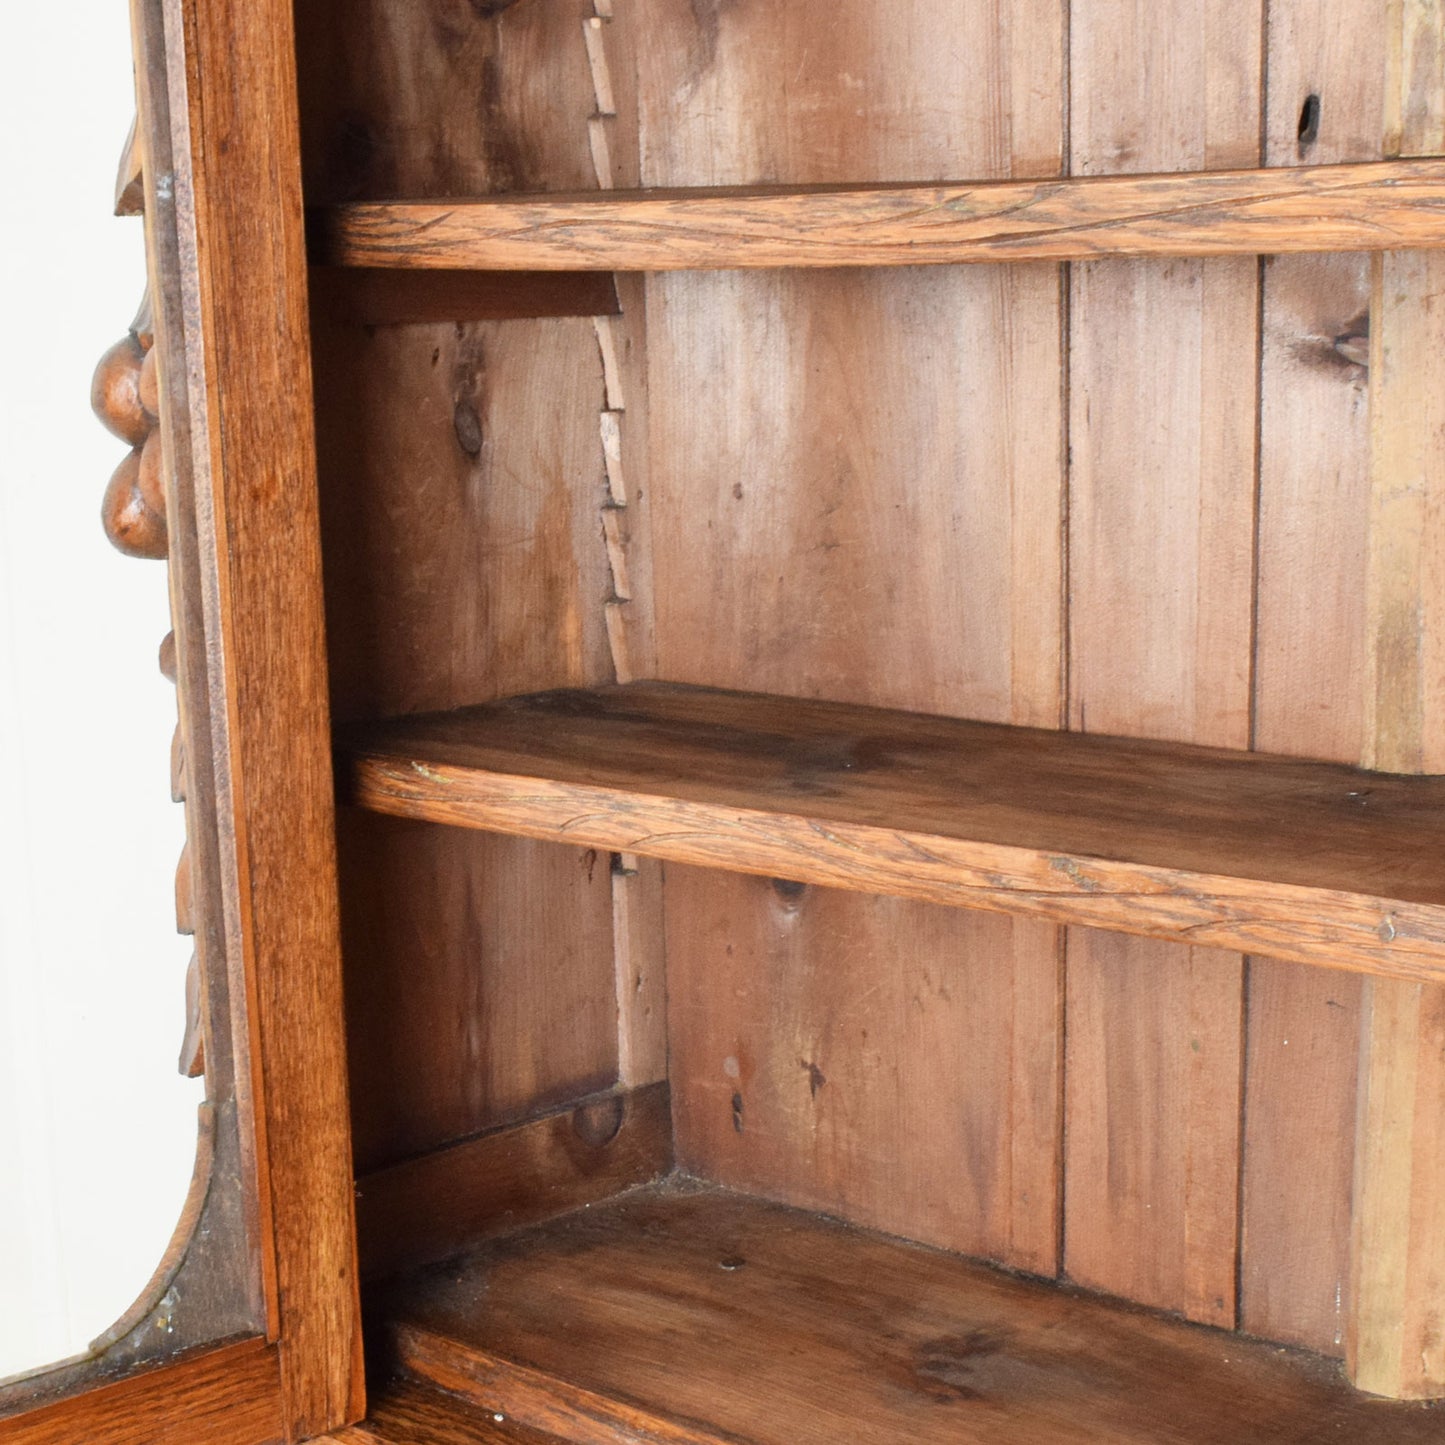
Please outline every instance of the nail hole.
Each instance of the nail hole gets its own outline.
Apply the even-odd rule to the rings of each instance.
[[[745,1261],[742,1257],[733,1255],[722,1258],[719,1262],[719,1269],[728,1272],[735,1272],[740,1270],[745,1266]]]
[[[1319,134],[1321,114],[1321,100],[1318,94],[1310,94],[1305,100],[1301,110],[1298,128],[1298,140],[1301,152],[1315,143]]]
[[[483,444],[483,432],[481,420],[474,406],[465,401],[459,401],[454,408],[454,427],[458,443],[464,452],[473,457],[480,456]]]

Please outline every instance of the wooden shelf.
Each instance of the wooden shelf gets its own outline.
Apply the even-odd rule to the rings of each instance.
[[[1419,980],[1445,980],[1445,777],[1409,778],[1247,753],[1001,726],[838,704],[652,683],[549,693],[365,728],[339,740],[342,799],[378,812],[856,890],[1027,915]]]
[[[609,192],[345,204],[317,214],[315,259],[346,266],[496,270],[637,271],[721,268],[883,266],[1036,260],[1061,261],[1106,256],[1192,256],[1418,248],[1445,244],[1445,161],[1419,160],[1222,172],[948,184]]]
[[[642,1440],[684,1445],[1016,1445],[1020,1442],[1186,1445],[1347,1440],[1353,1445],[1422,1445],[1439,1440],[1445,1417],[1437,1408],[1382,1403],[1353,1393],[1331,1363],[1004,1275],[954,1257],[725,1192],[675,1184],[645,1191],[510,1238],[406,1284],[380,1305],[400,1372],[452,1393],[456,1402],[574,1442]]]

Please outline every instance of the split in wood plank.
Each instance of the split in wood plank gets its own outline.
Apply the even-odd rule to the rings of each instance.
[[[317,260],[345,266],[498,270],[639,270],[915,265],[1129,256],[1182,256],[1384,250],[1445,245],[1445,160],[1420,160],[1290,168],[952,184],[665,190],[354,203],[329,208],[316,216]]]

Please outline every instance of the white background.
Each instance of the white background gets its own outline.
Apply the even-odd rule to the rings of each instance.
[[[0,276],[6,325],[0,356],[0,1034],[0,1377],[79,1351],[130,1305],[161,1256],[183,1202],[193,1159],[200,1088],[177,1075],[188,943],[174,935],[172,876],[183,839],[181,809],[169,801],[169,743],[176,716],[173,690],[156,669],[157,646],[169,627],[164,564],[122,558],[103,538],[97,516],[104,485],[127,449],[90,416],[87,393],[94,362],[129,326],[145,283],[141,221],[111,217],[115,170],[134,103],[126,0],[72,0],[68,4],[7,5],[0,59]]]

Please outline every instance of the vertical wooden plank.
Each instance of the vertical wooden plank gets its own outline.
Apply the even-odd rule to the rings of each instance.
[[[1070,721],[1077,728],[1243,747],[1248,744],[1255,451],[1257,268],[1250,260],[1202,261],[1095,263],[1074,268],[1071,306]],[[1065,1264],[1077,1281],[1215,1324],[1234,1324],[1243,962],[1235,956],[1076,931],[1069,934]],[[1074,174],[1254,165],[1258,154],[1262,25],[1261,0],[1174,0],[1146,8],[1119,0],[1075,0],[1071,8],[1071,157]]]
[[[1366,761],[1398,772],[1445,770],[1445,672],[1445,397],[1439,384],[1439,358],[1445,354],[1445,264],[1438,256],[1383,254],[1374,263],[1370,364],[1372,456],[1369,520]],[[1347,1364],[1357,1387],[1395,1398],[1445,1396],[1445,988],[1365,981]],[[1389,0],[1386,149],[1406,155],[1436,153],[1445,147],[1445,19],[1436,5]]]
[[[206,380],[204,453],[209,466],[196,480],[212,695],[227,702],[214,738],[222,793],[217,806],[237,868],[225,902],[228,927],[241,960],[255,1104],[256,1152],[273,1227],[275,1323],[280,1343],[282,1422],[288,1439],[308,1438],[359,1418],[364,1406],[342,1007],[326,660],[320,568],[293,23],[290,4],[166,1],[165,20],[173,93],[187,94],[186,143],[177,145],[176,195],[194,363]]]
[[[939,271],[649,277],[647,303],[653,545],[659,670],[664,677],[1052,725],[1060,721],[1061,508],[1060,287],[1055,268],[982,268]],[[699,1173],[1048,1274],[1056,1268],[1059,1026],[1058,961],[1054,932],[885,900],[669,870],[666,897],[672,1083],[682,1156]],[[1061,147],[1063,8],[1057,3],[832,3],[701,5],[672,0],[649,8],[648,47],[639,57],[644,185],[1058,173]]]
[[[1355,255],[1268,258],[1264,264],[1261,443],[1254,746],[1267,750],[1356,763],[1362,755],[1369,444],[1367,359],[1370,261]],[[1249,963],[1240,1322],[1251,1333],[1341,1355],[1345,1336],[1361,985],[1357,979],[1255,957]],[[1361,161],[1379,157],[1385,42],[1378,9],[1341,0],[1270,0],[1266,162],[1275,165]]]

